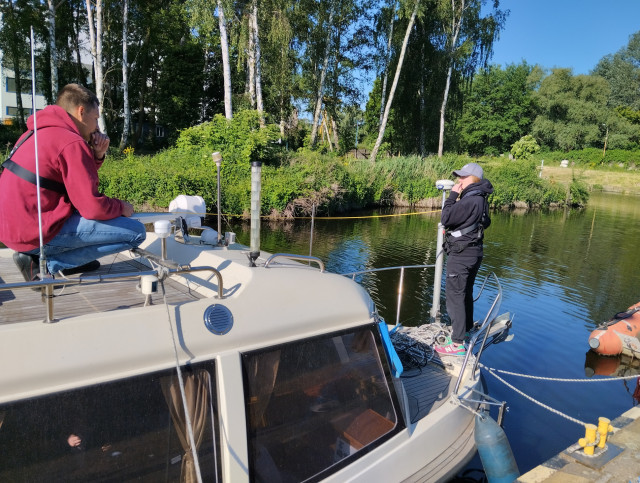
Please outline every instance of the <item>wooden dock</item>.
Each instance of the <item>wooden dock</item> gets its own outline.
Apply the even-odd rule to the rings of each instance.
[[[577,445],[573,445],[554,457],[515,480],[522,483],[550,483],[629,482],[633,483],[640,482],[640,407],[634,407],[611,422],[612,426],[617,429],[608,437],[606,450],[600,454],[589,457]]]

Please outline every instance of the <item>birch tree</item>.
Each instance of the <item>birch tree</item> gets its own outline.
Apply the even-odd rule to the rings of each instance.
[[[391,7],[389,11],[390,15],[389,22],[389,30],[387,38],[384,61],[381,71],[382,77],[381,97],[380,108],[379,123],[381,126],[385,108],[385,98],[387,87],[390,61],[391,57],[393,36],[396,11],[397,0],[392,0],[390,5]]]
[[[129,138],[131,118],[131,114],[129,100],[129,84],[128,41],[128,22],[129,0],[123,0],[123,15],[122,38],[122,79],[123,101],[123,111],[124,121],[122,134],[119,149],[124,150],[127,145]]]
[[[100,102],[98,124],[101,132],[106,132],[106,125],[104,117],[104,82],[102,62],[102,51],[103,43],[102,39],[103,31],[103,8],[102,0],[96,0],[95,7],[95,20],[94,17],[94,11],[91,0],[86,0],[87,15],[91,48],[91,52],[94,69],[96,91],[95,93]]]
[[[217,0],[220,37],[221,50],[223,65],[224,99],[225,111],[225,117],[228,119],[232,119],[233,115],[232,106],[232,96],[231,71],[229,57],[229,48],[227,26],[223,5],[221,0]]]
[[[399,56],[394,78],[385,107],[382,121],[380,125],[378,136],[370,155],[370,160],[375,163],[375,161],[383,139],[389,115],[390,109],[397,86],[405,55],[408,42],[413,28],[420,4],[420,0],[416,0],[414,6],[405,34],[403,42]]]
[[[454,61],[454,53],[458,46],[458,40],[465,12],[467,5],[465,0],[450,0],[451,9],[450,14],[450,28],[449,32],[450,36],[447,42],[447,51],[449,62],[447,71],[443,98],[440,110],[439,143],[438,144],[438,158],[442,157],[443,153],[445,121],[445,116],[450,87]]]
[[[257,0],[253,0],[252,3],[250,35],[253,36],[253,46],[254,52],[253,59],[255,63],[254,72],[255,70],[255,85],[256,109],[260,116],[260,122],[263,127],[264,125],[264,107],[262,93],[262,80],[261,57],[261,52],[259,36],[258,19],[258,9]]]
[[[458,63],[464,74],[472,75],[480,61],[485,63],[491,54],[493,43],[500,29],[504,25],[505,14],[499,10],[499,0],[493,0],[494,9],[485,19],[481,18],[481,12],[482,0],[439,0],[438,11],[442,20],[445,39],[445,53],[448,63],[444,91],[440,111],[440,117],[438,151],[438,157],[442,157],[444,145],[445,117],[454,67]]]
[[[218,0],[214,3],[209,0],[189,0],[188,9],[190,12],[190,21],[192,28],[196,29],[200,37],[208,40],[206,45],[211,45],[216,36],[213,33],[214,29],[218,30],[219,34],[220,50],[223,68],[223,77],[224,103],[225,117],[231,120],[233,116],[232,101],[232,85],[229,46],[228,24],[225,11],[226,5],[222,0]]]
[[[56,8],[54,0],[48,0],[47,22],[49,35],[50,63],[51,87],[51,98],[56,99],[58,88],[58,57],[56,43]]]
[[[325,28],[327,33],[325,41],[325,46],[322,66],[319,77],[315,99],[315,105],[311,136],[311,146],[315,146],[317,139],[319,119],[321,113],[323,98],[324,85],[327,73],[329,62],[329,58],[331,50],[331,45],[334,11],[335,11],[334,0],[330,4],[330,9],[329,18]]]
[[[279,120],[281,140],[285,138],[288,122],[292,109],[291,104],[292,94],[295,87],[294,77],[295,53],[291,47],[294,37],[293,29],[291,23],[291,18],[292,13],[287,0],[263,0],[263,12],[265,8],[272,14],[264,16],[263,41],[260,46],[264,48],[266,58],[270,58],[271,62],[261,64],[261,71],[265,78],[269,80],[269,84],[265,88],[265,98],[271,101],[271,108]]]

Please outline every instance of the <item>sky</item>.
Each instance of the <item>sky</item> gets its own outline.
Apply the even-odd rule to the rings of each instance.
[[[500,32],[500,38],[494,46],[494,54],[490,61],[491,64],[499,64],[503,67],[509,64],[518,64],[525,60],[529,65],[538,64],[547,70],[555,67],[572,68],[575,75],[588,74],[604,56],[615,53],[628,44],[630,36],[640,30],[640,0],[500,0],[500,9],[510,10],[504,29]]]

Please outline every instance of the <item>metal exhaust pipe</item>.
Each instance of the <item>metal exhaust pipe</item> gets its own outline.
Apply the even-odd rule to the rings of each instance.
[[[222,243],[221,226],[221,202],[220,179],[220,172],[222,157],[219,152],[212,153],[212,158],[216,165],[217,169],[217,244],[219,247]]]
[[[261,202],[261,170],[262,162],[258,161],[251,161],[251,224],[250,247],[249,260],[250,258],[250,267],[256,267],[255,262],[260,254],[260,224]]]

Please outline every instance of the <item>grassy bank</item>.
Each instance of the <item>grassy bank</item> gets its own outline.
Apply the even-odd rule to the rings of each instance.
[[[260,119],[255,111],[240,111],[231,121],[219,115],[211,121],[183,131],[175,146],[153,156],[137,156],[130,150],[125,154],[110,156],[101,171],[101,188],[105,194],[132,202],[138,210],[167,207],[170,201],[179,194],[202,195],[211,211],[215,205],[216,169],[210,154],[217,151],[222,154],[221,178],[222,212],[239,215],[249,213],[251,165],[259,161],[262,166],[262,213],[276,217],[308,216],[315,205],[319,213],[331,215],[365,207],[386,206],[430,207],[440,205],[441,196],[435,185],[436,179],[451,178],[452,171],[471,161],[480,163],[496,189],[488,202],[495,208],[583,205],[588,201],[588,188],[575,177],[566,183],[539,177],[537,162],[499,158],[472,159],[463,155],[448,155],[441,157],[379,157],[377,162],[304,149],[294,152],[287,151],[279,142],[278,127],[260,128]]]
[[[559,183],[567,185],[575,178],[579,180],[587,186],[590,191],[599,191],[616,192],[635,195],[640,195],[640,170],[619,168],[593,168],[576,166],[564,168],[552,165],[553,166],[545,166],[542,170],[542,177],[552,183]]]

